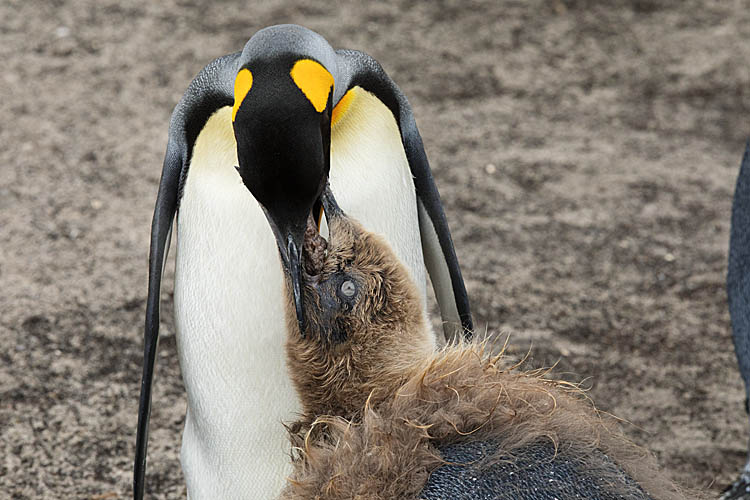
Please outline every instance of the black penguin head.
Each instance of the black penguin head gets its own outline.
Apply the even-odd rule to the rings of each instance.
[[[336,66],[335,52],[321,36],[300,26],[280,25],[261,30],[248,41],[242,53],[234,86],[233,127],[236,140],[240,175],[244,183],[263,208],[277,240],[285,269],[290,275],[294,292],[298,321],[303,325],[301,285],[301,253],[307,221],[326,184],[330,167],[331,118]]]

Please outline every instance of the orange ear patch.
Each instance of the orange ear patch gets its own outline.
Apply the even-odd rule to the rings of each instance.
[[[296,62],[291,70],[290,74],[295,84],[304,94],[318,113],[322,112],[325,108],[327,104],[329,94],[334,84],[334,78],[322,65],[315,61],[308,59],[303,59]]]
[[[236,114],[241,104],[252,87],[253,79],[252,73],[246,67],[238,72],[234,85],[234,101],[232,113],[232,121],[234,122]]]
[[[346,93],[339,101],[334,108],[332,112],[331,121],[332,126],[336,124],[346,113],[354,99],[356,91],[356,87],[346,92]]]

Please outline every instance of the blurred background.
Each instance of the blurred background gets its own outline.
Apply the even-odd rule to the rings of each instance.
[[[239,50],[255,31],[270,24],[294,22],[319,32],[336,48],[361,49],[373,55],[410,98],[442,196],[479,329],[511,335],[510,354],[522,357],[531,347],[529,366],[557,366],[557,374],[585,382],[598,406],[631,422],[627,430],[636,441],[650,448],[678,483],[718,491],[733,479],[744,462],[748,433],[743,390],[732,347],[724,287],[731,195],[750,124],[750,1],[647,0],[409,1],[332,3],[303,1],[4,0],[0,5],[0,461],[0,492],[10,498],[125,498],[129,496],[140,376],[149,230],[171,111],[195,74],[214,57]],[[175,348],[171,298],[173,270],[170,264],[164,289],[163,320],[152,420],[148,477],[153,499],[185,496],[178,458],[185,403]]]

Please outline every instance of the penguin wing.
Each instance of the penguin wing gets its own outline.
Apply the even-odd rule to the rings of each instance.
[[[473,328],[468,297],[439,193],[435,184],[421,138],[410,106],[405,96],[385,72],[376,60],[364,53],[352,50],[337,50],[339,65],[333,102],[337,103],[349,89],[358,86],[372,93],[388,107],[396,119],[401,135],[402,142],[414,181],[416,192],[420,230],[425,263],[431,279],[443,321],[446,339],[454,337],[458,328],[462,328],[465,336],[470,338]]]
[[[233,105],[233,84],[239,52],[216,59],[208,64],[194,79],[173,112],[170,123],[168,143],[152,222],[150,247],[148,293],[145,324],[144,359],[139,406],[134,471],[134,499],[141,500],[144,494],[148,431],[151,403],[151,394],[159,330],[159,315],[161,280],[167,256],[173,221],[176,214],[190,162],[194,143],[209,117],[219,108]]]
[[[750,394],[750,213],[750,143],[748,141],[737,180],[732,209],[727,281],[727,288],[734,346],[741,374],[746,386],[746,393]]]

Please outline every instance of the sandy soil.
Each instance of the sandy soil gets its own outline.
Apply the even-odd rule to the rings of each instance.
[[[359,2],[336,8],[320,2],[214,2],[214,8],[194,0],[139,1],[103,0],[5,0],[0,5],[0,336],[0,496],[7,498],[126,498],[129,494],[140,371],[149,227],[171,110],[192,78],[211,58],[239,49],[258,28],[282,22],[301,23],[323,34],[336,47],[362,48],[378,59],[411,99],[449,218],[479,328],[512,333],[511,353],[521,355],[533,344],[531,365],[556,365],[571,379],[586,378],[597,405],[633,422],[629,433],[653,450],[677,482],[718,492],[743,464],[748,436],[742,389],[731,344],[724,283],[731,195],[745,139],[750,133],[750,1],[621,0],[602,2],[583,0],[392,2]],[[167,292],[152,424],[149,475],[151,498],[176,498],[184,494],[178,456],[185,401],[176,356],[170,296]]]

